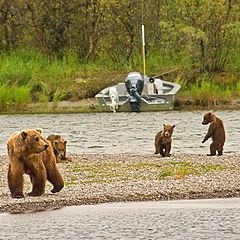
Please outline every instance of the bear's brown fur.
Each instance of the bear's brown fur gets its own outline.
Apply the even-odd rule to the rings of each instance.
[[[159,154],[160,153],[162,157],[170,157],[171,146],[172,140],[173,128],[174,130],[175,125],[167,125],[163,124],[163,129],[156,134],[155,139],[155,154]]]
[[[60,135],[52,134],[48,136],[47,139],[48,140],[51,142],[54,152],[56,159],[56,160],[58,163],[64,161],[71,161],[71,159],[70,157],[66,157],[66,147],[67,141],[65,141],[63,137]]]
[[[218,152],[218,155],[222,155],[223,153],[223,148],[225,141],[225,131],[223,123],[223,121],[217,117],[216,117],[214,113],[209,112],[205,114],[204,115],[202,124],[205,125],[209,124],[210,123],[207,134],[202,142],[203,143],[209,139],[211,137],[213,142],[212,143],[210,146],[210,154],[208,154],[209,156],[216,155],[216,152]]]
[[[53,150],[49,141],[44,138],[41,133],[41,130],[37,129],[25,129],[25,130],[18,132],[13,133],[10,137],[7,144],[9,159],[8,180],[8,184],[11,194],[13,198],[20,198],[24,197],[23,192],[24,174],[30,175],[30,179],[32,184],[32,191],[27,195],[34,196],[38,196],[42,195],[45,191],[46,180],[52,183],[53,187],[51,191],[53,193],[58,192],[64,187],[64,182],[62,177],[57,167],[55,158]]]

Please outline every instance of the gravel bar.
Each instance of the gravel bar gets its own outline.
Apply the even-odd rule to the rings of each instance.
[[[13,199],[10,194],[7,182],[8,156],[0,156],[0,213],[6,212],[11,213],[22,213],[49,210],[61,208],[65,206],[69,206],[87,204],[95,204],[109,202],[144,201],[175,200],[180,199],[191,199],[240,197],[240,155],[211,156],[192,154],[173,154],[170,158],[165,158],[152,154],[71,154],[72,162],[57,163],[64,178],[65,186],[61,192],[53,194],[50,191],[52,187],[50,183],[47,183],[45,194],[39,197],[31,197],[26,194],[31,191],[31,185],[28,174],[24,176],[24,191],[25,197],[21,199]]]

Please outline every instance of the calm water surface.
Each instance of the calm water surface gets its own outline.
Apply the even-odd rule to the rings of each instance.
[[[72,153],[121,153],[125,152],[136,153],[154,153],[154,138],[156,133],[161,129],[163,124],[168,123],[176,125],[173,136],[173,140],[172,153],[194,153],[199,154],[204,153],[208,153],[211,140],[203,144],[201,142],[207,131],[208,127],[201,124],[204,111],[195,111],[191,112],[185,111],[167,111],[169,112],[135,113],[101,113],[79,114],[46,114],[24,115],[4,115],[0,116],[1,127],[0,132],[0,154],[6,154],[6,142],[9,136],[15,131],[27,128],[33,128],[40,127],[44,130],[45,137],[52,133],[59,133],[63,135],[68,142],[68,151]],[[218,111],[216,114],[224,121],[227,135],[227,140],[225,146],[225,153],[239,153],[240,131],[240,111]]]
[[[0,239],[19,239],[23,240],[28,239],[167,239],[171,240],[190,239],[234,239],[240,239],[240,199],[213,199],[211,200],[192,200],[153,202],[129,203],[102,204],[90,206],[68,207],[58,210],[53,211],[18,215],[0,214],[0,222],[1,226]]]

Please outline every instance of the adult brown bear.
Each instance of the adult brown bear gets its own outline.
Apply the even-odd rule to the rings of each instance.
[[[204,115],[202,124],[205,125],[209,124],[210,123],[207,134],[206,135],[202,142],[203,143],[209,139],[210,138],[212,138],[212,142],[213,141],[210,146],[210,154],[207,155],[209,156],[216,155],[216,152],[218,152],[218,155],[222,155],[223,153],[223,148],[225,141],[225,131],[223,123],[223,121],[217,117],[216,117],[214,113],[209,112],[205,114]]]
[[[25,130],[18,132],[13,133],[8,140],[7,144],[9,159],[8,180],[8,184],[11,194],[13,198],[20,198],[24,197],[23,192],[24,174],[30,175],[32,186],[32,191],[27,195],[34,196],[40,196],[45,192],[45,188],[46,180],[50,181],[54,188],[50,191],[53,193],[59,192],[64,186],[64,182],[62,177],[57,167],[55,158],[53,150],[49,141],[45,139],[42,135],[41,130],[37,129],[25,129]]]
[[[167,125],[163,124],[163,129],[156,134],[155,139],[155,154],[159,154],[160,153],[162,157],[170,157],[171,146],[172,140],[173,129],[175,128],[175,125]]]

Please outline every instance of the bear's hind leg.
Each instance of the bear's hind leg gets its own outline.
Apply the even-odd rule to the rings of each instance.
[[[11,193],[12,198],[22,198],[24,197],[23,192],[23,184],[24,180],[23,176],[24,172],[24,168],[22,164],[21,164],[16,161],[14,167],[10,164],[12,163],[9,164],[8,175],[8,183],[9,189]]]
[[[170,144],[166,144],[166,148],[165,155],[166,157],[170,157],[172,155],[170,153],[171,149],[171,145]]]
[[[219,156],[223,155],[223,147],[220,147],[220,149],[218,149],[218,154]]]
[[[162,157],[165,157],[166,156],[165,151],[165,147],[161,145],[160,148],[160,153]]]
[[[209,156],[212,156],[216,155],[216,147],[214,143],[213,142],[210,146],[210,154],[206,154]]]

